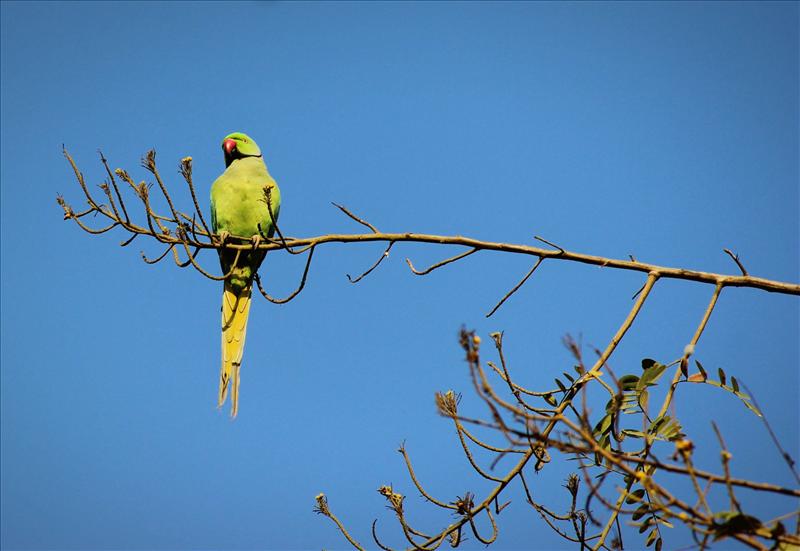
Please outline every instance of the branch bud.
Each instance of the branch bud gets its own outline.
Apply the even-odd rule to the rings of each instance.
[[[675,442],[675,447],[677,452],[683,456],[687,457],[690,456],[694,448],[694,445],[691,440],[687,439],[680,439]]]
[[[565,487],[573,497],[576,497],[578,492],[580,480],[577,474],[572,473],[568,476]]]
[[[389,502],[389,508],[395,511],[398,515],[402,515],[403,511],[403,503],[404,497],[402,494],[394,492],[391,486],[384,485],[379,488],[378,492],[385,497],[386,497]]]
[[[145,155],[142,159],[141,163],[143,167],[152,173],[154,173],[156,169],[155,158],[156,160],[156,153],[154,149],[150,149]]]
[[[74,213],[72,209],[66,202],[63,197],[59,194],[57,197],[57,203],[61,206],[64,211],[64,221],[73,217]]]
[[[466,358],[468,362],[477,364],[479,360],[478,350],[480,343],[480,338],[475,333],[475,331],[469,331],[465,328],[460,329],[459,340],[460,344],[466,353]]]
[[[469,515],[474,505],[473,494],[470,492],[466,492],[463,497],[457,496],[457,500],[451,503],[457,507],[456,513],[462,515]]]
[[[192,157],[188,156],[181,159],[180,166],[180,171],[182,175],[187,182],[191,180],[192,172]]]
[[[457,416],[457,407],[462,395],[454,393],[451,389],[444,393],[438,392],[435,394],[435,398],[438,412],[444,416],[452,418]]]
[[[324,493],[319,493],[315,498],[316,502],[316,506],[314,508],[314,513],[322,514],[326,516],[330,516],[330,512],[328,504],[327,499]]]

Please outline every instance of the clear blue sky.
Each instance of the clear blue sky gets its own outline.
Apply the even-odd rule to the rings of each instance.
[[[329,204],[343,203],[384,230],[455,234],[527,244],[535,233],[575,251],[725,273],[737,271],[722,247],[738,251],[752,275],[798,281],[798,3],[764,3],[68,3],[2,2],[2,545],[3,549],[329,549],[345,547],[330,521],[313,514],[314,496],[321,491],[358,539],[367,544],[373,517],[389,544],[404,541],[376,487],[393,482],[420,529],[433,530],[452,518],[421,502],[395,449],[405,438],[419,475],[442,500],[487,488],[467,467],[449,423],[435,414],[433,392],[450,388],[463,391],[466,410],[482,415],[455,338],[461,323],[486,334],[504,329],[509,360],[522,385],[543,388],[572,363],[559,341],[568,332],[602,348],[625,316],[642,275],[550,262],[489,321],[483,315],[525,272],[532,260],[485,253],[424,278],[413,277],[402,262],[406,255],[422,266],[457,251],[398,244],[388,262],[358,286],[345,280],[374,262],[380,245],[332,246],[319,250],[306,291],[285,307],[257,300],[252,309],[243,369],[240,416],[235,422],[214,408],[219,364],[220,285],[169,264],[146,266],[138,256],[144,240],[120,250],[121,232],[93,238],[61,219],[57,192],[79,208],[82,197],[59,150],[66,143],[93,186],[104,179],[95,149],[143,180],[139,157],[152,146],[171,185],[182,190],[176,167],[181,156],[192,155],[201,199],[224,166],[219,141],[229,131],[246,131],[258,141],[283,194],[282,228],[293,236],[360,230]],[[736,375],[754,391],[787,449],[798,455],[798,299],[751,290],[726,290],[696,353],[701,362]],[[758,420],[729,395],[712,388],[681,388],[677,400],[706,468],[719,470],[708,419],[717,419],[734,452],[734,474],[793,484]],[[636,370],[643,356],[669,361],[682,354],[713,289],[690,282],[661,281],[612,363],[617,373]],[[514,489],[501,520],[500,549],[562,547]],[[274,294],[292,290],[302,266],[296,258],[274,253],[261,271]],[[543,503],[562,508],[567,466],[552,465],[532,480]],[[751,511],[766,518],[778,511],[776,504],[754,499]],[[687,538],[669,533],[664,547],[672,549]]]

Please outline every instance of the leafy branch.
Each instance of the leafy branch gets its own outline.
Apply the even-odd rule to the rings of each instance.
[[[464,541],[466,529],[482,543],[492,542],[497,538],[499,517],[509,502],[501,503],[501,495],[515,481],[523,487],[529,506],[562,538],[580,545],[581,549],[622,549],[619,517],[624,517],[642,535],[644,546],[662,549],[666,533],[680,523],[690,531],[699,549],[709,548],[711,542],[731,537],[754,549],[787,549],[800,544],[800,533],[789,533],[784,523],[790,518],[800,519],[800,511],[791,507],[800,495],[800,489],[730,476],[731,456],[717,428],[721,446],[722,475],[698,469],[692,461],[697,446],[684,433],[679,420],[673,415],[647,416],[647,398],[659,385],[659,380],[669,366],[679,365],[680,358],[666,365],[650,359],[643,360],[640,374],[627,374],[615,380],[606,359],[586,369],[580,348],[569,338],[565,341],[577,360],[577,378],[565,373],[569,386],[557,379],[556,388],[534,393],[513,381],[504,355],[502,333],[491,334],[501,367],[480,360],[481,339],[473,332],[462,329],[459,340],[466,358],[474,392],[489,412],[487,421],[460,414],[461,395],[452,390],[435,394],[439,414],[452,421],[464,455],[478,476],[497,483],[480,501],[471,491],[450,501],[435,496],[419,481],[405,444],[399,449],[414,487],[427,502],[458,517],[433,535],[412,525],[406,516],[405,496],[390,486],[382,486],[378,491],[387,498],[409,549],[434,550],[447,540],[454,548]],[[565,486],[571,498],[571,507],[559,514],[534,498],[524,473],[540,471],[551,460],[549,450],[556,450],[577,460],[582,476],[570,475]],[[788,498],[786,514],[774,519],[761,519],[744,511],[736,492],[742,489]],[[593,389],[610,396],[602,416],[593,424],[586,396]],[[674,482],[659,473],[683,476],[692,482],[694,496],[679,496],[673,488]],[[731,509],[711,510],[709,495],[718,487],[730,496]],[[491,473],[499,459],[514,454],[520,459],[502,476]],[[328,507],[321,513],[332,519],[355,548],[362,549]],[[495,456],[488,470],[479,463],[474,447]],[[609,512],[604,524],[592,512],[592,502],[598,502]],[[383,549],[393,549],[377,534],[377,520],[372,529],[374,543]],[[494,442],[477,436],[468,426],[478,427],[495,435]],[[610,499],[604,486],[616,478],[616,502]],[[490,380],[490,368],[501,387],[507,387],[508,398],[503,397]],[[475,522],[484,516],[491,530],[488,535],[480,531]],[[582,508],[578,501],[582,483],[586,489]],[[641,420],[642,430],[633,430],[637,416]],[[614,541],[608,540],[613,527],[618,527]],[[672,450],[671,462],[659,458]],[[582,396],[584,405],[580,410],[575,399]],[[754,405],[750,411],[762,415]],[[604,381],[607,374],[614,382]]]
[[[329,243],[386,242],[382,255],[358,276],[347,278],[355,285],[385,262],[396,243],[407,242],[466,247],[464,251],[419,270],[406,258],[410,272],[421,277],[480,252],[491,251],[535,257],[532,266],[487,314],[487,318],[527,283],[546,261],[568,261],[646,274],[629,312],[608,344],[589,365],[584,363],[582,347],[569,337],[564,343],[577,361],[574,375],[565,371],[552,388],[531,391],[513,377],[503,350],[503,333],[491,333],[498,361],[481,362],[481,337],[463,329],[458,338],[466,359],[474,393],[487,408],[488,420],[463,416],[459,410],[461,395],[451,390],[436,394],[438,413],[452,421],[462,452],[478,476],[495,484],[482,498],[470,490],[450,500],[434,497],[418,479],[405,446],[399,448],[415,488],[431,504],[457,517],[435,533],[415,529],[406,518],[405,496],[389,485],[378,488],[399,523],[405,544],[416,550],[432,551],[446,541],[455,548],[470,534],[487,545],[497,540],[499,516],[508,504],[500,499],[508,487],[518,482],[535,514],[562,537],[584,549],[623,548],[619,517],[627,518],[644,536],[644,545],[662,549],[665,531],[679,522],[690,531],[698,548],[704,549],[717,540],[730,537],[754,549],[785,549],[800,545],[800,511],[792,509],[772,520],[746,513],[736,492],[744,489],[797,500],[800,490],[764,482],[735,478],[729,470],[732,458],[718,429],[722,475],[697,469],[692,460],[696,444],[689,440],[675,411],[675,392],[684,384],[708,384],[732,393],[762,419],[796,480],[800,483],[793,459],[782,449],[751,394],[743,393],[741,381],[719,369],[714,381],[696,360],[697,373],[689,374],[689,362],[724,289],[742,287],[800,296],[800,284],[750,276],[739,256],[726,249],[740,274],[721,274],[604,257],[570,251],[539,236],[533,238],[550,248],[486,241],[460,236],[443,236],[408,232],[386,233],[341,205],[333,206],[370,232],[357,234],[335,233],[311,237],[287,237],[276,224],[276,235],[233,236],[213,234],[204,218],[193,183],[191,158],[185,157],[179,165],[193,208],[185,212],[178,210],[157,168],[155,151],[148,151],[141,164],[155,181],[136,183],[125,169],[111,169],[105,156],[99,155],[106,176],[98,186],[105,199],[96,199],[70,154],[64,151],[88,207],[77,212],[59,195],[65,218],[94,236],[120,227],[128,236],[119,244],[125,248],[140,236],[162,248],[153,257],[141,255],[146,264],[155,264],[170,256],[179,268],[190,267],[211,280],[224,280],[229,274],[216,275],[199,264],[202,250],[227,248],[238,253],[256,248],[306,256],[302,275],[294,292],[284,298],[273,298],[256,278],[259,290],[266,299],[279,304],[295,299],[305,286],[316,248]],[[690,342],[674,361],[664,364],[648,358],[642,361],[641,370],[616,377],[608,362],[662,278],[700,282],[713,286],[712,295]],[[534,498],[524,474],[541,471],[551,460],[550,449],[576,459],[580,473],[569,477],[565,485],[571,505],[560,514]],[[332,511],[325,494],[316,497],[316,512],[331,519],[352,547],[364,549]],[[691,481],[693,495],[679,495],[666,485],[661,473],[677,474]],[[659,408],[650,414],[652,396],[668,369],[675,368]],[[730,509],[713,511],[709,494],[723,488],[729,497]],[[606,407],[592,420],[589,394],[604,396]],[[516,457],[516,462],[500,476],[493,470],[504,457]],[[495,457],[487,469],[473,451],[475,447]],[[487,441],[474,432],[475,428],[495,434],[499,442]],[[372,537],[380,549],[392,549],[381,540],[373,522]],[[602,522],[591,510],[596,502],[608,513]],[[793,518],[798,526],[792,534],[783,523]],[[104,221],[98,228],[87,223],[90,216]],[[125,197],[138,203],[139,220]],[[610,480],[618,481],[612,490],[607,489]],[[263,190],[268,207],[270,189]],[[166,207],[157,213],[154,202]],[[670,461],[660,458],[672,451]],[[583,506],[578,500],[583,485]]]

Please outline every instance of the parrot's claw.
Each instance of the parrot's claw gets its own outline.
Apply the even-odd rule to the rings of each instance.
[[[219,244],[220,246],[225,245],[231,234],[227,231],[223,230],[218,235],[219,240]]]
[[[251,242],[253,245],[253,250],[259,249],[258,248],[261,243],[262,239],[260,235],[256,234],[251,237]]]

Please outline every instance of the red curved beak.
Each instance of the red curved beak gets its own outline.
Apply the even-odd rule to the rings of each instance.
[[[223,148],[226,153],[226,154],[230,154],[236,147],[236,142],[232,139],[226,139],[223,143]]]

